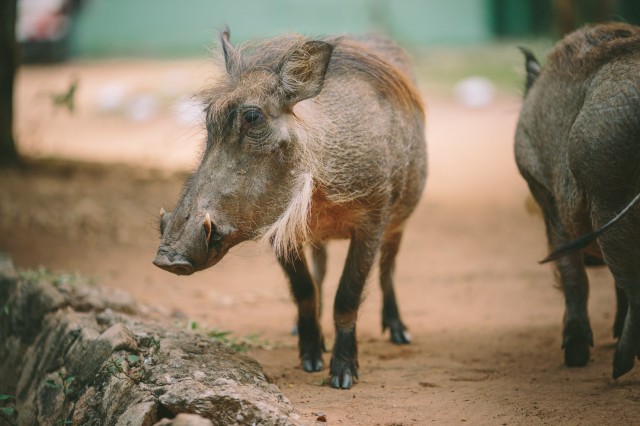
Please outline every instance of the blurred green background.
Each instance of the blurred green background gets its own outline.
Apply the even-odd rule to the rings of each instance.
[[[80,57],[113,56],[188,56],[206,54],[215,43],[216,30],[226,24],[231,28],[232,38],[235,42],[292,31],[309,35],[376,32],[387,34],[407,47],[478,44],[501,38],[520,37],[553,37],[582,23],[614,19],[638,23],[640,19],[640,0],[350,0],[254,0],[234,1],[210,0],[84,0],[75,16],[70,39],[72,55]]]

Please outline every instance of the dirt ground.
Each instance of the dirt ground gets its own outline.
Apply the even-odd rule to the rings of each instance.
[[[196,321],[201,329],[232,330],[234,337],[257,334],[262,343],[249,350],[298,410],[303,422],[312,424],[323,414],[330,425],[510,424],[635,424],[640,413],[640,367],[615,382],[612,378],[614,294],[611,276],[606,269],[591,269],[590,315],[595,338],[591,364],[584,368],[565,368],[561,348],[562,294],[555,288],[550,268],[536,263],[547,251],[541,219],[524,208],[528,191],[512,160],[512,139],[519,106],[517,97],[499,96],[490,106],[479,109],[465,108],[445,93],[426,92],[430,173],[424,197],[407,228],[397,266],[397,291],[401,312],[414,340],[410,346],[393,346],[381,332],[381,296],[373,271],[358,321],[360,380],[350,391],[336,391],[323,383],[328,371],[310,374],[299,369],[295,337],[290,334],[295,315],[285,278],[272,255],[251,243],[238,246],[216,267],[189,277],[176,277],[151,265],[158,240],[156,223],[159,207],[173,208],[187,171],[196,163],[201,140],[197,125],[177,122],[174,103],[207,80],[208,64],[204,61],[75,63],[54,67],[31,67],[21,70],[17,93],[17,132],[22,152],[41,159],[27,168],[0,171],[0,249],[9,253],[20,268],[46,267],[91,276],[102,285],[123,289],[179,324]],[[345,242],[331,243],[322,322],[329,347],[333,338],[330,309],[346,251]],[[50,93],[63,91],[74,78],[79,81],[76,111],[72,114],[50,103]],[[155,108],[142,119],[130,111],[142,97]],[[104,98],[116,86],[122,96],[107,109]],[[77,161],[46,160],[51,157],[61,157]]]

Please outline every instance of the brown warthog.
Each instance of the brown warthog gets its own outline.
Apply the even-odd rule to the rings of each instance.
[[[336,388],[350,388],[357,373],[356,319],[364,284],[379,251],[380,255],[380,281],[383,293],[382,327],[390,329],[393,343],[410,342],[399,314],[393,288],[393,270],[405,222],[420,199],[426,176],[426,159],[424,113],[418,91],[412,81],[408,61],[402,50],[387,40],[379,38],[354,39],[346,36],[316,39],[290,35],[237,47],[230,44],[228,31],[223,31],[220,38],[225,65],[217,82],[205,92],[207,140],[200,166],[187,182],[174,212],[161,212],[161,242],[154,265],[183,276],[216,265],[229,249],[244,240],[261,240],[270,243],[288,278],[298,309],[299,352],[304,371],[321,371],[323,338],[319,322],[319,287],[324,275],[326,258],[325,243],[328,239],[350,238],[348,255],[334,302],[335,341],[330,366],[331,385]],[[315,273],[309,271],[303,249],[304,244],[311,245]]]
[[[640,28],[625,24],[608,24],[586,27],[566,36],[552,51],[545,67],[541,68],[531,53],[525,50],[527,71],[527,89],[515,137],[515,156],[520,171],[543,212],[550,249],[555,250],[584,233],[588,235],[551,255],[548,260],[556,259],[555,271],[564,291],[566,303],[563,338],[566,366],[586,366],[593,339],[587,311],[588,285],[583,256],[603,259],[615,278],[618,307],[613,332],[619,339],[613,363],[613,377],[617,378],[631,369],[640,351],[640,210],[634,207],[640,188]]]

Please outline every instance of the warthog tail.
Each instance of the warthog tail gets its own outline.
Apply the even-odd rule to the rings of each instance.
[[[584,248],[594,241],[611,227],[613,226],[631,210],[640,200],[640,192],[632,200],[629,204],[612,219],[594,232],[584,235],[568,243],[557,248],[546,257],[539,262],[541,264],[556,260],[567,255]]]

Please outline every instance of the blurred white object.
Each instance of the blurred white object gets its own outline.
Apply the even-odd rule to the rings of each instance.
[[[97,107],[100,112],[111,112],[122,109],[127,91],[128,90],[125,84],[116,82],[110,83],[103,86],[98,90],[97,97]]]
[[[456,84],[454,91],[456,99],[461,103],[466,106],[474,108],[478,108],[487,106],[493,102],[496,90],[494,84],[487,78],[479,76],[472,76],[462,80]]]
[[[53,41],[61,39],[68,30],[70,25],[69,18],[64,12],[67,0],[19,0],[18,5],[16,31],[16,37],[19,42],[32,41],[43,41],[41,40]]]
[[[158,108],[158,102],[154,96],[147,94],[141,94],[132,98],[128,106],[126,113],[128,118],[134,121],[141,122],[150,120],[156,116]]]
[[[204,106],[198,101],[191,99],[183,99],[176,102],[172,107],[174,117],[178,123],[185,125],[193,125],[200,124],[204,125]]]

